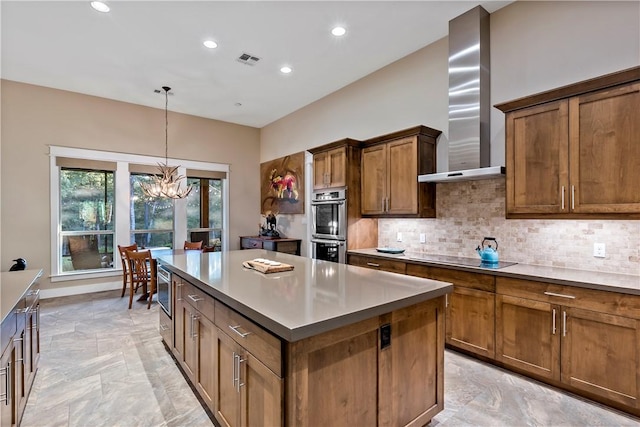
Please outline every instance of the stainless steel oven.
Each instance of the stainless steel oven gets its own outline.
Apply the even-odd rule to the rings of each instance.
[[[346,263],[346,241],[342,240],[333,240],[311,239],[312,247],[312,258],[315,259],[330,261],[338,263]]]
[[[312,222],[312,236],[314,239],[337,240],[346,240],[347,224],[346,188],[332,190],[314,192],[311,200]]]
[[[161,307],[170,318],[171,316],[171,306],[172,294],[171,290],[172,286],[171,279],[171,272],[158,263],[157,266],[157,300]]]

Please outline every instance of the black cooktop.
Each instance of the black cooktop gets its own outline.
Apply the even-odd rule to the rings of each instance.
[[[432,254],[407,254],[406,256],[411,259],[428,262],[430,261],[439,263],[464,266],[485,268],[490,269],[499,269],[517,264],[518,263],[500,261],[497,263],[485,263],[479,258],[470,258]]]

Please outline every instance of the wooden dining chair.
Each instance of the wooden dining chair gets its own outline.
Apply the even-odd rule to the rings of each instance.
[[[203,245],[203,241],[192,242],[186,241],[185,240],[184,246],[184,250],[202,250]]]
[[[156,273],[156,262],[151,255],[151,251],[148,250],[144,251],[126,251],[129,264],[130,298],[129,296],[129,310],[132,306],[133,296],[137,287],[142,286],[143,292],[148,293],[147,302],[147,308],[150,308],[153,294],[156,293],[157,278]]]
[[[118,249],[121,260],[123,272],[123,285],[121,297],[125,297],[124,296],[129,280],[129,263],[127,259],[127,251],[137,251],[137,245],[135,242],[134,244],[127,246],[118,245]]]

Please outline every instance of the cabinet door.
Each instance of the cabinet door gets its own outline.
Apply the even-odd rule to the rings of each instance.
[[[508,113],[506,117],[506,194],[507,214],[539,213],[544,214],[568,212],[569,206],[568,119],[568,102],[564,100]]]
[[[362,170],[361,179],[361,213],[364,215],[370,215],[383,214],[386,208],[387,182],[387,148],[385,144],[373,146],[362,149],[361,166]]]
[[[197,330],[197,357],[196,388],[200,395],[210,409],[214,412],[215,385],[216,359],[217,329],[212,322],[203,315],[199,314],[196,324]]]
[[[640,213],[640,207],[640,111],[640,83],[575,97],[570,100],[570,145],[571,179],[573,202],[573,211],[577,213]]]
[[[173,347],[173,352],[177,360],[180,361],[184,360],[184,343],[185,333],[183,315],[183,306],[185,303],[182,298],[184,285],[179,277],[173,274],[173,311],[173,326],[174,330]]]
[[[389,345],[379,350],[379,365],[378,396],[379,414],[378,425],[387,426],[426,425],[436,413],[443,409],[444,405],[443,389],[444,373],[444,297],[423,304],[393,312],[390,316],[390,338]]]
[[[387,197],[387,214],[418,214],[418,184],[417,180],[418,172],[417,137],[410,137],[388,143],[388,161],[387,180],[388,184]]]
[[[329,151],[327,154],[328,158],[328,169],[327,173],[328,179],[328,187],[342,187],[346,185],[346,146]]]
[[[463,287],[455,286],[453,292],[448,298],[446,326],[446,342],[451,345],[490,358],[495,358],[495,293],[487,292]]]
[[[559,307],[543,302],[497,294],[496,299],[496,360],[517,369],[550,379],[560,380],[560,338],[561,332],[559,320]]]
[[[328,182],[327,175],[328,165],[329,159],[328,152],[323,152],[313,155],[313,168],[314,180],[313,189],[322,189],[327,187]]]
[[[276,375],[251,354],[245,352],[240,362],[240,385],[242,405],[241,426],[283,426],[283,380]]]
[[[640,407],[638,403],[640,378],[639,368],[640,332],[637,320],[574,308],[563,308],[562,373],[562,381],[574,387],[634,408]]]
[[[183,356],[180,362],[188,377],[194,382],[196,378],[197,360],[197,340],[198,336],[197,327],[198,318],[197,311],[190,305],[186,303],[182,303],[180,306],[180,311],[177,315],[182,318],[183,330]]]
[[[217,362],[215,379],[217,392],[214,396],[215,417],[222,426],[239,426],[241,422],[241,396],[238,389],[238,382],[239,375],[237,367],[236,357],[242,354],[242,348],[233,340],[217,327],[216,342],[216,358]]]

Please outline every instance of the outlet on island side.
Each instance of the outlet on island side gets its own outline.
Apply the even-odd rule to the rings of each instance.
[[[596,257],[601,258],[605,258],[605,244],[603,243],[594,243],[593,256]]]
[[[397,232],[397,234],[396,238],[397,242],[402,242],[402,234],[401,232]]]
[[[420,243],[426,243],[426,233],[420,233],[419,238]]]

